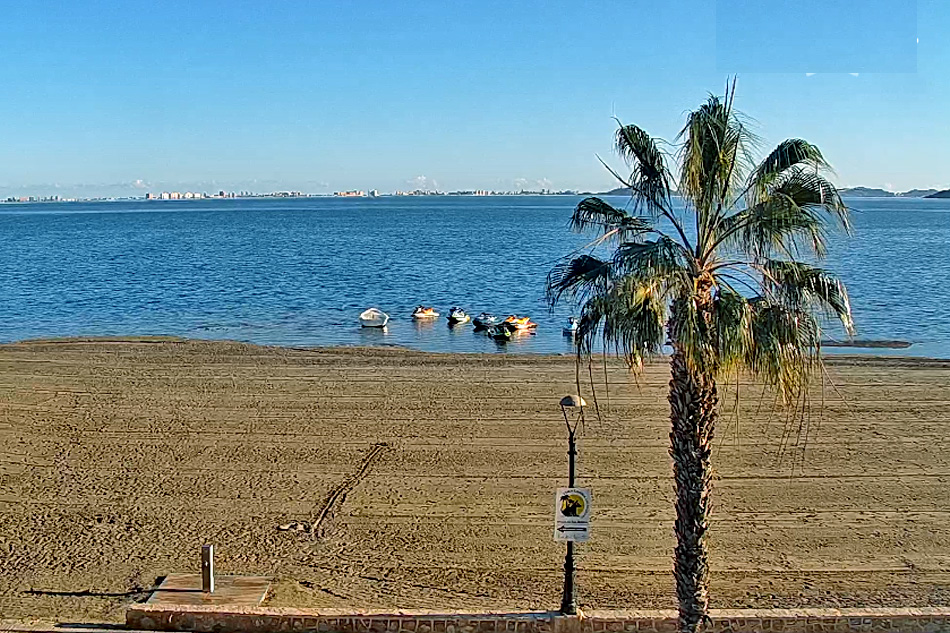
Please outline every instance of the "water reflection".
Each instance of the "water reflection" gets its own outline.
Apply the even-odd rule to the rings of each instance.
[[[359,327],[359,336],[366,341],[380,341],[389,334],[389,325],[381,327]]]
[[[431,318],[429,319],[413,319],[413,325],[416,331],[420,333],[432,330],[435,326],[439,319],[436,318]]]

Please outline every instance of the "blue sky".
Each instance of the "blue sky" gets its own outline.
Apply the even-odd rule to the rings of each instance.
[[[738,106],[757,121],[757,131],[768,145],[798,135],[818,144],[834,165],[842,186],[950,187],[950,43],[950,6],[936,0],[889,7],[881,0],[764,3],[739,0],[680,2],[458,2],[171,2],[4,2],[0,52],[0,193],[133,194],[163,189],[300,189],[315,192],[352,188],[400,189],[422,182],[445,189],[538,187],[597,189],[613,185],[595,155],[617,162],[610,149],[615,116],[672,140],[686,113],[710,92],[721,92],[729,73],[739,73]]]

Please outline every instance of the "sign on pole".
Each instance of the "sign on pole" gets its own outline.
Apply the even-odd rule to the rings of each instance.
[[[559,488],[555,498],[555,525],[554,536],[556,541],[585,542],[589,540],[590,530],[591,500],[591,490],[586,488]]]

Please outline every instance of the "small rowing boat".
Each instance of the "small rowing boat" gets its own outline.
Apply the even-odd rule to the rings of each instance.
[[[378,308],[373,307],[368,309],[359,315],[359,320],[362,327],[382,328],[386,326],[390,316]]]

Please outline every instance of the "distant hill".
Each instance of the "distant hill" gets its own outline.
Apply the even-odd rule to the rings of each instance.
[[[919,198],[926,197],[939,191],[935,189],[913,189],[908,191],[896,193],[886,190],[878,188],[860,187],[840,189],[839,191],[842,197],[904,197]]]
[[[899,197],[919,197],[917,198],[927,197],[938,192],[938,189],[915,189],[895,194]]]
[[[838,190],[842,197],[894,197],[895,193],[877,188],[857,187]]]
[[[842,197],[854,198],[877,197],[898,197],[921,198],[927,197],[944,198],[950,197],[950,190],[940,191],[933,189],[914,189],[904,192],[897,193],[878,188],[860,187],[855,187],[840,189],[839,192]],[[603,192],[592,194],[598,196],[630,196],[632,193],[630,188],[622,187]]]

